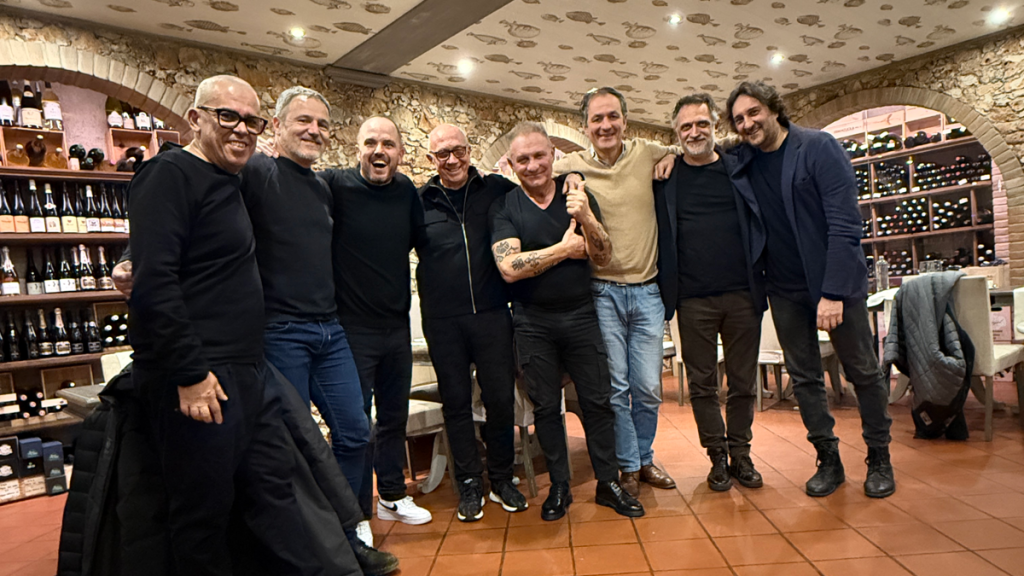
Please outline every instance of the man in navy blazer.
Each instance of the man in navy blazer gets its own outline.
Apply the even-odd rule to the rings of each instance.
[[[896,491],[889,453],[891,419],[888,413],[888,382],[879,365],[866,306],[868,287],[866,262],[860,243],[862,232],[856,184],[851,163],[835,139],[827,133],[790,124],[779,93],[762,82],[742,82],[727,100],[727,114],[731,127],[745,142],[733,151],[739,174],[748,178],[765,228],[764,240],[751,248],[764,259],[766,288],[785,361],[808,435],[817,452],[818,470],[805,486],[810,496],[827,496],[846,480],[829,410],[819,351],[817,330],[827,331],[848,379],[853,383],[860,408],[863,436],[868,449],[868,472],[864,487],[867,496],[885,498]]]

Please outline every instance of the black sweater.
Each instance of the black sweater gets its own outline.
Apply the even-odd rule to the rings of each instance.
[[[313,172],[284,157],[275,158],[256,153],[242,171],[242,193],[251,219],[256,240],[256,254],[263,286],[267,322],[307,322],[332,319],[337,313],[331,257],[333,200],[325,183]]]
[[[408,177],[397,173],[390,183],[382,186],[373,185],[364,179],[356,167],[344,170],[332,169],[320,173],[329,186],[334,202],[334,216],[333,267],[338,315],[343,326],[399,328],[408,326],[411,297],[409,254],[413,247],[413,232],[422,220],[422,210],[414,185]]]
[[[419,192],[424,211],[423,223],[416,235],[417,253],[419,260],[416,272],[423,318],[441,318],[480,312],[507,306],[509,299],[507,285],[502,278],[492,255],[488,213],[491,203],[517,186],[500,175],[481,175],[471,166],[467,183],[455,195],[442,187],[439,176],[433,177]]]
[[[135,362],[141,367],[167,374],[169,384],[187,387],[203,380],[213,365],[231,362],[256,363],[263,357],[262,338],[264,319],[263,295],[256,261],[253,231],[239,188],[239,178],[176,146],[143,164],[131,182],[130,207],[133,223],[130,239],[133,268],[133,289],[130,304],[130,325]]]

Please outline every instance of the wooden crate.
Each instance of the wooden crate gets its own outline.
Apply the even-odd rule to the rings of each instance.
[[[1,132],[2,136],[0,140],[0,153],[3,159],[3,165],[8,166],[7,154],[19,144],[26,146],[28,142],[35,140],[38,135],[43,135],[48,153],[58,147],[62,148],[63,156],[67,159],[67,148],[63,132],[10,126],[5,126]],[[49,169],[44,166],[39,166],[32,169]]]
[[[77,386],[85,386],[94,384],[93,372],[91,364],[81,364],[41,370],[40,375],[44,399],[49,399],[56,398],[56,392],[63,387],[63,383],[67,381],[74,381]]]
[[[0,395],[5,394],[10,394],[15,392],[13,376],[11,373],[7,372],[8,373],[0,373]]]

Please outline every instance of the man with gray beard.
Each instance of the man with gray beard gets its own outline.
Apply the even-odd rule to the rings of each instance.
[[[677,159],[669,180],[655,183],[659,233],[659,282],[664,301],[675,303],[682,343],[681,350],[700,439],[713,464],[707,480],[710,488],[716,491],[730,490],[733,479],[749,489],[764,485],[749,456],[754,410],[761,321],[766,304],[762,277],[750,253],[750,234],[763,234],[755,203],[747,198],[753,193],[745,179],[735,179],[733,161],[714,145],[718,111],[710,94],[700,93],[679,99],[671,122],[685,154]],[[720,335],[723,343],[728,384],[725,423],[722,418],[717,387],[718,341]]]

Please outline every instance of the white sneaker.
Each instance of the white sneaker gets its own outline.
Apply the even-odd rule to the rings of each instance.
[[[432,516],[429,511],[416,505],[411,496],[407,496],[402,499],[394,502],[386,501],[382,499],[378,500],[377,511],[378,519],[386,521],[397,521],[411,525],[421,525],[432,521]]]
[[[363,520],[357,524],[355,529],[357,537],[368,547],[372,548],[374,547],[373,536],[370,523],[368,520]]]

